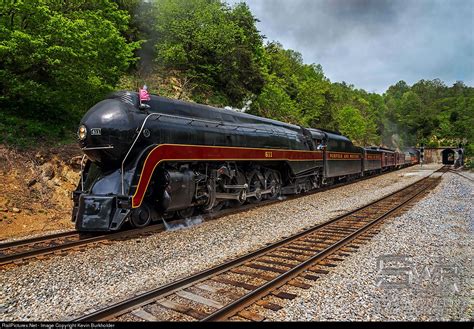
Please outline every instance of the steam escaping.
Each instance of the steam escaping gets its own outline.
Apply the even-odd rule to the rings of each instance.
[[[382,141],[381,146],[396,150],[397,151],[403,151],[408,147],[413,145],[416,141],[410,132],[401,124],[397,123],[393,120],[387,118],[387,121],[383,122],[383,128],[381,132]]]
[[[141,31],[140,38],[143,42],[138,50],[137,55],[139,57],[139,61],[137,65],[137,78],[140,80],[144,80],[152,74],[154,69],[154,59],[155,55],[154,50],[154,46],[156,42],[156,34],[154,30],[154,2],[150,0],[140,0],[134,11],[133,19]]]
[[[399,135],[396,133],[394,133],[391,137],[391,145],[396,151],[400,151],[400,144],[401,140]]]
[[[178,222],[172,223],[167,223],[163,218],[163,221],[166,231],[175,231],[192,227],[200,224],[205,221],[204,220],[202,216],[193,216],[195,217],[190,217]]]

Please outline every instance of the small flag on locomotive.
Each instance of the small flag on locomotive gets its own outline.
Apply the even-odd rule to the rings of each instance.
[[[147,90],[148,89],[146,84],[144,84],[142,88],[139,88],[139,98],[140,108],[147,108],[151,107],[147,104],[142,103],[145,101],[150,101],[151,99],[151,98]]]

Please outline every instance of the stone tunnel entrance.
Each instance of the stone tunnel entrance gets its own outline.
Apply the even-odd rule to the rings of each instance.
[[[453,165],[455,160],[454,150],[447,148],[441,152],[442,154],[442,163],[448,165]]]
[[[459,165],[463,165],[463,155],[464,151],[463,148],[458,148],[454,146],[446,146],[442,147],[425,147],[423,163],[436,163],[448,165],[453,165],[457,160]]]

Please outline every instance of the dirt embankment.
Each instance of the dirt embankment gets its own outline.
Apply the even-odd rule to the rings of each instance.
[[[55,148],[30,150],[31,151],[18,151],[0,144],[0,240],[12,237],[60,229],[73,228],[71,217],[72,201],[70,197],[71,193],[75,188],[79,180],[81,153],[80,149],[75,145],[67,145]]]

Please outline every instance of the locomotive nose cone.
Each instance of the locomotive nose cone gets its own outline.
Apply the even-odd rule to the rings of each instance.
[[[79,145],[86,155],[93,161],[102,166],[112,166],[122,159],[131,144],[131,140],[136,126],[135,121],[132,114],[133,106],[116,99],[106,99],[93,106],[85,115],[80,123],[78,133],[79,139]]]

